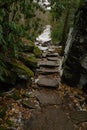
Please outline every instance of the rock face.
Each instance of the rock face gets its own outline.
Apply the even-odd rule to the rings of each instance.
[[[79,84],[85,87],[87,84],[87,1],[83,1],[85,2],[82,2],[82,6],[81,4],[77,12],[76,13],[74,29],[72,34],[72,38],[70,42],[70,46],[67,51],[68,51],[67,55],[67,57],[65,53],[65,56],[63,56],[67,58],[64,58],[63,65],[63,72],[62,79],[71,85],[74,85],[72,86]]]

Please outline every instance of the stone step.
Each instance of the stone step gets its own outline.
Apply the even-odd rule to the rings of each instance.
[[[37,83],[40,87],[54,88],[58,88],[59,86],[59,81],[58,80],[53,78],[49,78],[46,76],[44,77],[40,77]]]
[[[40,74],[46,75],[51,74],[58,73],[58,69],[54,69],[44,68],[39,68],[41,69],[37,69],[37,72]]]
[[[37,90],[34,92],[36,97],[41,105],[41,106],[52,105],[58,105],[62,104],[62,100],[57,93],[56,93],[52,90],[53,91],[48,91],[44,90],[43,92],[43,90],[37,91]]]
[[[51,61],[39,61],[37,66],[39,67],[43,66],[41,67],[58,67],[59,66],[57,62]]]

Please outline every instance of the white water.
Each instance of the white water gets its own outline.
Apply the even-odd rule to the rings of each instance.
[[[49,0],[39,0],[38,4],[43,8],[46,10],[51,10],[50,2],[47,1]],[[32,0],[36,3],[37,3],[37,0]]]
[[[39,35],[36,39],[36,43],[34,44],[38,45],[39,49],[43,51],[44,51],[48,50],[48,46],[43,47],[45,46],[42,45],[46,43],[46,45],[48,41],[49,43],[51,40],[51,26],[50,25],[46,25],[44,30],[41,35]]]
[[[50,25],[46,25],[45,29],[44,29],[43,33],[36,38],[36,41],[43,43],[50,41],[51,41],[51,36],[50,38],[51,32],[51,26]]]

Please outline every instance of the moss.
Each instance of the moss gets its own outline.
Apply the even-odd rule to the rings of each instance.
[[[15,68],[16,69],[17,68],[24,71],[29,77],[33,77],[34,76],[34,72],[29,68],[21,62],[17,60],[13,61],[11,63]]]
[[[34,51],[33,51],[36,57],[41,57],[42,53],[40,49],[36,46],[34,47]]]
[[[38,67],[37,66],[37,60],[35,56],[31,55],[29,55],[22,53],[21,57],[20,58],[24,63],[25,64],[30,67],[31,67],[31,69]]]
[[[34,48],[34,46],[35,46],[33,42],[25,38],[22,38],[22,42],[24,43],[23,50],[25,52],[33,52]]]

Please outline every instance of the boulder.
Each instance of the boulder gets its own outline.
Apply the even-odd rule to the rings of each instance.
[[[74,28],[72,34],[71,32],[69,36],[68,37],[68,38],[65,49],[64,54],[63,67],[63,71],[62,80],[69,84],[69,85],[76,86],[78,85],[76,84],[80,84],[82,86],[87,86],[87,1],[83,1],[76,13],[75,16]]]
[[[25,80],[29,79],[29,78],[34,76],[34,75],[33,71],[21,62],[17,60],[13,60],[15,61],[11,61],[10,64],[11,64],[13,68],[13,72],[15,72],[20,79],[27,79]]]
[[[37,60],[35,56],[30,54],[31,55],[24,53],[23,52],[20,56],[20,58],[24,64],[31,68],[32,69],[36,68],[37,66]]]

